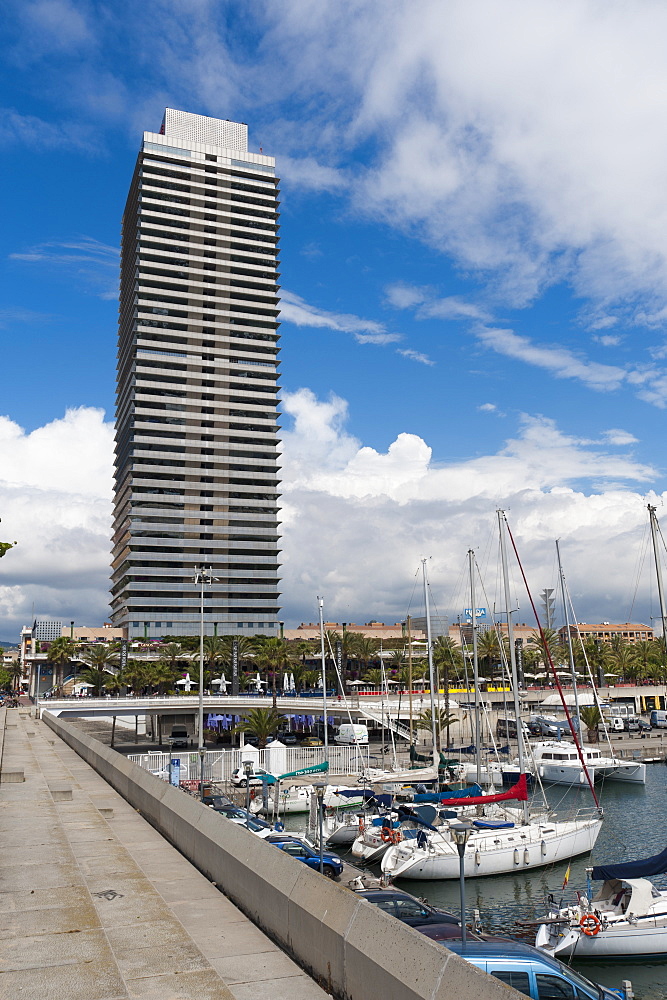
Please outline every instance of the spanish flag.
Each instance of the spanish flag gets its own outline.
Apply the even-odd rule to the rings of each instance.
[[[571,869],[571,862],[567,868],[564,877],[562,885],[563,890],[566,888],[569,881]]]

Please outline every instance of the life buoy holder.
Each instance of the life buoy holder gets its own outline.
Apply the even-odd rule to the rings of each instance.
[[[601,922],[595,914],[585,914],[581,917],[580,926],[583,932],[587,936],[596,936],[599,932],[601,928]]]

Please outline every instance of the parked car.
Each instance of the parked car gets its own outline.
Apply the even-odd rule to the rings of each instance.
[[[444,923],[433,923],[415,926],[415,930],[432,940],[445,943],[446,947],[449,947],[449,942],[453,939],[461,939],[461,928],[458,921],[455,923],[448,922]],[[466,933],[466,938],[467,942],[477,941],[482,942],[485,938],[467,928]]]
[[[578,972],[530,945],[510,940],[474,941],[467,942],[464,951],[460,939],[447,939],[446,947],[467,961],[533,1000],[542,1000],[547,997],[565,1000],[618,1000],[625,997],[624,991],[596,985]]]
[[[515,718],[498,718],[496,725],[496,736],[500,739],[517,738],[517,723]],[[528,736],[530,731],[525,723],[521,721],[522,732],[524,737]]]
[[[624,730],[628,732],[643,732],[651,730],[651,725],[638,717],[634,716],[629,716],[623,720],[624,724]]]
[[[190,737],[187,728],[183,726],[176,726],[172,728],[168,743],[170,748],[187,748],[190,743]]]
[[[250,774],[249,780],[246,776],[245,769],[242,767],[236,769],[231,776],[231,783],[236,787],[245,787],[249,784],[252,786],[260,786],[264,783],[269,784],[274,784],[276,780],[274,775],[260,767],[254,767]]]
[[[323,746],[323,740],[318,737],[314,736],[306,736],[301,740],[301,745],[305,747],[319,747]]]
[[[357,895],[403,922],[415,927],[448,924],[459,926],[459,920],[454,914],[429,905],[406,892],[394,889],[362,889],[356,891]]]
[[[276,840],[272,837],[267,839],[269,843],[291,856],[296,858],[304,863],[313,870],[319,871],[320,863],[319,851],[296,838]],[[344,866],[340,858],[335,854],[324,851],[322,858],[322,871],[329,879],[341,875]]]
[[[296,733],[288,731],[280,731],[275,734],[275,739],[287,746],[296,746],[299,742],[299,737]]]

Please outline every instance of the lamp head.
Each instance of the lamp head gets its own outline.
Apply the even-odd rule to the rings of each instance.
[[[251,775],[253,768],[253,760],[243,760],[242,763],[246,776]]]
[[[464,822],[450,824],[449,828],[457,846],[465,846],[473,829],[470,823]]]
[[[325,789],[326,789],[326,783],[316,783],[314,787],[315,787],[317,798],[320,803],[323,801]]]

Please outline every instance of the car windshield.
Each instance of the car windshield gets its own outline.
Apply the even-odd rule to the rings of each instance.
[[[585,989],[593,996],[598,998],[598,1000],[604,1000],[605,996],[605,992],[596,984],[592,982],[580,973],[575,971],[572,967],[567,966],[556,959],[563,975],[567,977],[570,982]]]

